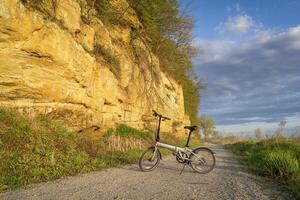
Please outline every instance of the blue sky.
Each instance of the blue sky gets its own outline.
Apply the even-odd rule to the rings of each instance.
[[[287,120],[287,128],[300,127],[300,7],[300,0],[247,0],[242,1],[200,0],[183,1],[182,8],[195,18],[194,45],[200,48],[200,54],[193,61],[195,71],[203,82],[207,84],[207,88],[203,93],[200,108],[200,114],[206,114],[213,117],[217,124],[217,129],[221,131],[234,132],[250,132],[256,128],[267,129],[275,128],[280,121]]]

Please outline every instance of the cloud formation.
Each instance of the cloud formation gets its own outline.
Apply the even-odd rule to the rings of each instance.
[[[233,41],[211,41],[199,40],[198,43],[202,52],[198,58],[194,60],[196,70],[201,78],[209,85],[203,95],[200,112],[213,116],[218,125],[226,125],[256,122],[277,122],[288,118],[292,116],[299,116],[300,110],[300,25],[280,33],[262,32],[258,33],[252,38],[246,41],[241,42]]]
[[[246,14],[241,14],[243,15],[238,15],[233,17],[231,16],[228,17],[226,21],[219,24],[216,28],[217,31],[221,33],[225,33],[242,34],[247,33],[255,24],[252,18]]]

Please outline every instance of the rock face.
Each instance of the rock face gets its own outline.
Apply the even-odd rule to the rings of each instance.
[[[120,26],[105,26],[101,20],[95,15],[93,10],[85,11],[79,1],[72,0],[58,1],[55,10],[50,17],[39,10],[27,7],[18,0],[0,0],[0,105],[15,108],[20,112],[34,115],[45,114],[61,119],[75,130],[79,130],[95,126],[105,129],[114,127],[121,123],[141,129],[153,124],[150,110],[154,109],[173,119],[164,123],[163,131],[182,130],[181,127],[189,122],[188,118],[185,114],[182,88],[176,81],[169,77],[160,70],[158,60],[149,49],[143,38],[136,37],[134,33],[141,25],[137,18],[132,14],[123,14],[127,24]],[[89,23],[83,23],[82,12],[88,13]],[[128,4],[125,0],[115,0],[112,4],[117,5]]]

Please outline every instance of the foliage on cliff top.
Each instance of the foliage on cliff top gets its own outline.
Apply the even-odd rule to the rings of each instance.
[[[203,88],[201,82],[193,75],[191,58],[196,55],[197,49],[192,46],[192,39],[193,19],[189,16],[180,10],[179,0],[133,0],[120,1],[120,5],[116,6],[115,1],[103,0],[75,0],[80,4],[82,21],[89,24],[90,9],[95,9],[99,18],[107,25],[113,25],[126,26],[131,22],[126,21],[125,16],[132,16],[136,15],[142,24],[144,28],[136,27],[131,27],[138,33],[139,33],[145,44],[149,46],[149,50],[155,53],[159,59],[161,69],[167,74],[183,86],[183,90],[186,113],[190,116],[192,123],[196,123],[200,98],[200,93]],[[25,6],[36,9],[43,13],[48,17],[54,20],[57,7],[57,0],[21,0]],[[101,53],[110,66],[113,72],[118,78],[119,70],[119,66],[118,59],[114,58],[112,54],[107,50],[96,47],[95,55]],[[129,3],[126,6],[126,1]]]
[[[160,62],[160,66],[162,70],[180,83],[183,87],[185,107],[185,111],[190,117],[192,123],[196,123],[199,103],[200,99],[200,92],[203,87],[200,81],[194,76],[192,76],[192,67],[191,58],[197,54],[197,49],[192,46],[192,39],[193,19],[184,13],[180,11],[178,0],[145,0],[141,1],[137,0],[127,0],[136,13],[139,19],[143,25],[146,33],[151,39],[150,44],[152,50],[158,57]]]
[[[107,0],[87,0],[88,5],[96,9],[99,16],[106,24],[125,25],[124,16],[129,13],[135,12],[143,27],[141,30],[135,30],[135,33],[139,35],[148,46],[149,44],[149,49],[156,54],[159,59],[161,69],[167,74],[183,86],[183,90],[186,113],[190,116],[192,123],[197,123],[197,117],[200,98],[200,93],[203,88],[203,86],[196,76],[193,76],[191,58],[197,54],[197,49],[192,46],[192,39],[193,19],[179,9],[179,0],[126,0],[130,5],[119,10],[113,6],[113,3]],[[149,40],[145,38],[150,38]]]

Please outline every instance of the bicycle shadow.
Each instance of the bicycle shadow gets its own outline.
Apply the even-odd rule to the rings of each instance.
[[[162,163],[163,164],[160,164],[155,170],[154,168],[154,172],[156,170],[165,170],[174,172],[176,171],[180,176],[180,173],[182,169],[183,165],[182,166],[174,167],[166,165]],[[120,167],[121,169],[130,170],[128,171],[142,172],[137,164],[133,164],[135,165]],[[195,172],[191,169],[189,169],[189,166],[186,166],[183,172],[184,173],[191,173],[198,174]]]

